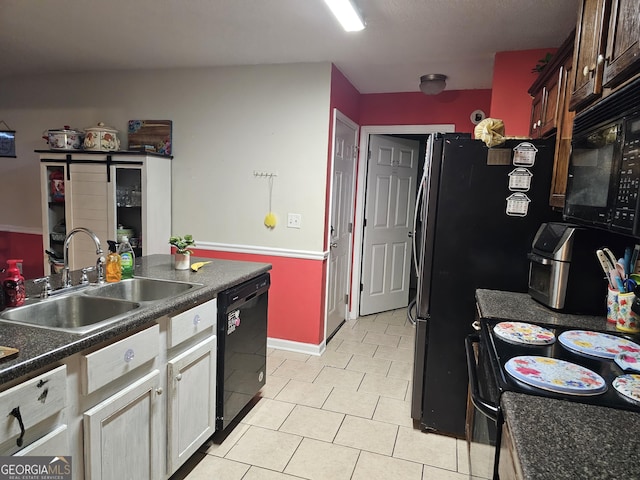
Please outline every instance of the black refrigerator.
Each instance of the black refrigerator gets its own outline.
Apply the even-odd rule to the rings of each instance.
[[[499,146],[488,148],[482,141],[465,138],[457,134],[445,134],[432,137],[430,152],[426,160],[417,202],[416,229],[417,290],[415,315],[416,327],[412,401],[412,418],[420,421],[421,429],[464,438],[468,382],[464,342],[465,337],[473,332],[472,325],[475,319],[475,289],[482,288],[519,292],[527,292],[529,263],[527,257],[534,235],[542,222],[561,220],[561,215],[548,206],[554,155],[554,141],[508,140]]]

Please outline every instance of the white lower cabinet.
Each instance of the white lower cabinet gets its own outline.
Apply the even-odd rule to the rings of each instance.
[[[216,369],[216,336],[212,335],[204,340],[168,361],[167,370],[167,409],[168,413],[167,436],[167,469],[169,475],[173,473],[214,433],[216,413],[215,383]]]
[[[160,396],[162,392],[160,388],[160,372],[156,369],[84,413],[83,417],[85,480],[155,480],[161,477],[159,445],[158,440],[162,434],[159,410]]]
[[[216,369],[217,359],[216,326],[217,308],[213,299],[171,316],[162,316],[151,326],[67,357],[62,365],[35,377],[16,382],[0,393],[0,455],[47,456],[72,456],[72,478],[76,480],[166,480],[215,433],[216,409]],[[19,410],[23,426],[10,412]]]
[[[21,452],[29,448],[34,448],[64,422],[64,410],[67,404],[66,367],[63,365],[30,379],[24,381],[0,393],[0,455],[25,454]],[[68,449],[61,444],[58,455],[68,455]]]
[[[23,449],[14,454],[16,456],[68,456],[70,455],[67,425],[60,425],[55,429]]]

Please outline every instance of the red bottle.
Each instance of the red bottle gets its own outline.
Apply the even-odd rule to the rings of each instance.
[[[24,278],[21,274],[16,264],[24,262],[21,260],[11,259],[13,260],[7,260],[8,267],[5,279],[2,284],[2,286],[5,298],[6,307],[15,307],[23,305],[25,300],[25,287]]]

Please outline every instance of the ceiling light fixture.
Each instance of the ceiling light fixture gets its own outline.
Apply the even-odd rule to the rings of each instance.
[[[420,77],[420,83],[419,87],[422,92],[427,95],[436,95],[440,93],[445,89],[447,76],[442,74],[428,74]]]
[[[360,12],[351,0],[324,0],[345,31],[349,32],[356,31],[362,31],[365,27],[365,22]]]

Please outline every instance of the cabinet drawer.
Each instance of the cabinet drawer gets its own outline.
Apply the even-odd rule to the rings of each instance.
[[[112,381],[132,371],[147,362],[154,359],[159,353],[159,328],[157,324],[147,329],[89,354],[81,356],[81,373],[82,393],[86,395],[93,392]]]
[[[217,305],[217,300],[213,299],[177,315],[169,318],[168,327],[168,347],[170,348],[175,346],[203,331],[216,325]]]
[[[64,365],[0,393],[0,444],[10,439],[18,440],[21,436],[21,430],[18,419],[10,414],[14,409],[18,410],[26,431],[31,427],[61,411],[66,406],[66,367]]]
[[[69,447],[67,425],[60,425],[59,427],[42,437],[16,453],[14,456],[70,456],[71,454]]]

